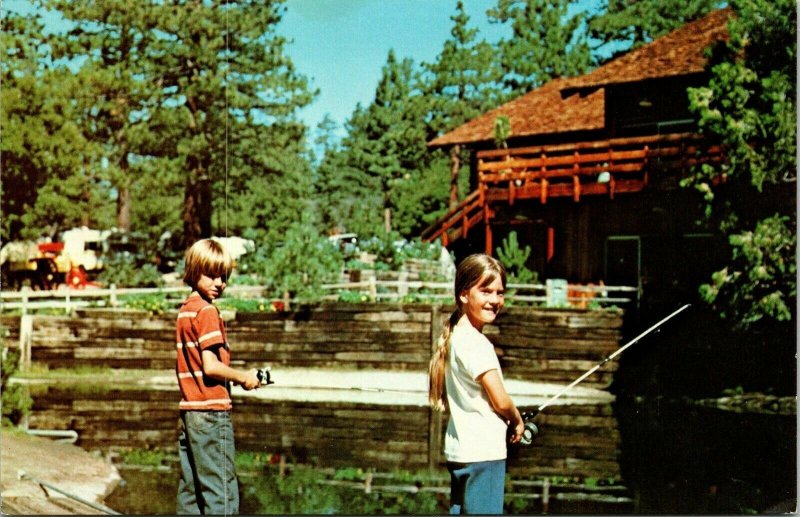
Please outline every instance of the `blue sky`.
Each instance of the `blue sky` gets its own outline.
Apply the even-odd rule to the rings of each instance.
[[[313,130],[327,112],[339,127],[339,136],[343,133],[343,125],[359,102],[366,106],[372,101],[380,74],[390,49],[394,49],[397,58],[411,58],[417,66],[424,62],[432,62],[440,52],[444,43],[449,37],[457,0],[285,0],[286,11],[277,31],[291,40],[285,49],[298,71],[310,79],[312,86],[320,91],[312,104],[298,113],[299,117]],[[486,11],[497,4],[497,0],[463,0],[472,27],[479,29],[479,36],[490,41],[495,41],[510,34],[510,27],[488,22]],[[2,0],[3,10],[31,11],[29,0]],[[45,16],[48,25],[55,26],[60,23],[57,15]],[[582,0],[578,2],[582,9],[595,0]]]
[[[313,104],[300,112],[300,117],[313,129],[326,113],[340,126],[345,122],[360,101],[364,106],[372,101],[380,75],[390,49],[394,49],[398,58],[412,58],[416,66],[423,62],[432,62],[440,52],[452,26],[450,18],[455,11],[457,0],[288,0],[286,14],[277,31],[293,41],[286,50],[299,72],[307,76],[320,91]],[[488,23],[485,11],[497,4],[496,0],[463,0],[472,26],[478,28],[482,37],[493,42],[510,30],[500,25]]]

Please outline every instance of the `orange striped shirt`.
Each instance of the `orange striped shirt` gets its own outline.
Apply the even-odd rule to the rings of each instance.
[[[182,397],[179,406],[181,410],[230,410],[232,406],[229,383],[207,376],[203,373],[202,350],[213,349],[221,363],[230,366],[230,349],[227,342],[224,324],[216,307],[195,293],[186,298],[179,311],[176,324],[176,344],[177,348],[176,373]]]

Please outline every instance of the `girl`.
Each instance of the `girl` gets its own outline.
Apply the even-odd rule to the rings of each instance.
[[[445,455],[451,478],[451,514],[501,514],[503,510],[505,472],[507,452],[506,439],[513,443],[519,443],[524,429],[522,417],[504,387],[500,365],[492,344],[482,333],[484,325],[493,322],[504,303],[506,272],[502,264],[488,255],[476,254],[465,258],[457,268],[455,282],[456,310],[450,315],[429,366],[429,401],[435,409],[442,411],[449,407],[450,417],[445,440]]]

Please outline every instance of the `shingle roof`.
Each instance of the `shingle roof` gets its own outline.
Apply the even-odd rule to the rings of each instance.
[[[498,115],[508,116],[513,137],[603,129],[605,122],[605,86],[615,84],[698,73],[703,71],[707,60],[705,49],[713,43],[727,38],[727,22],[732,10],[725,8],[711,13],[641,47],[615,59],[587,74],[573,78],[553,80],[534,90],[476,118],[429,142],[430,147],[487,141],[492,141],[494,133],[494,121]]]

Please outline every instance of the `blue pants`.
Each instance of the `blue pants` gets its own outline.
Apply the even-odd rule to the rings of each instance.
[[[450,514],[503,514],[503,509],[506,459],[492,461],[468,463],[464,464],[448,462],[447,466],[451,476],[451,499]]]
[[[177,514],[229,515],[238,513],[239,507],[238,483],[235,472],[235,454],[234,435],[230,411],[182,411],[180,421],[179,453],[181,470],[177,499]]]

